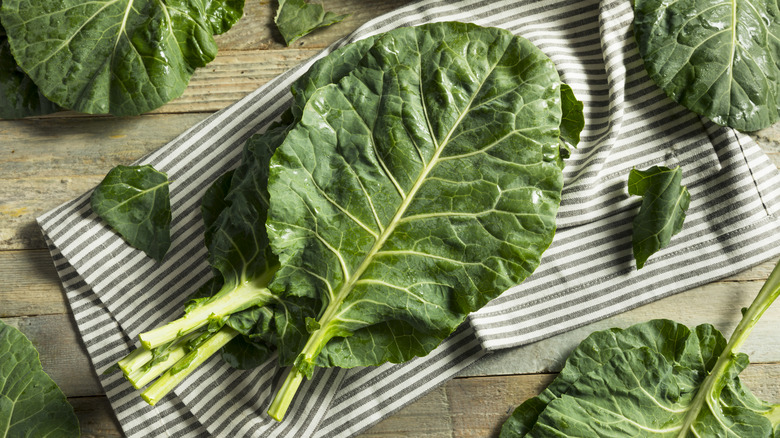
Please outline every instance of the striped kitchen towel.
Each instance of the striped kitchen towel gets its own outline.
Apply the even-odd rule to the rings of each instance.
[[[202,193],[217,176],[237,165],[244,140],[266,127],[290,104],[289,85],[313,63],[314,59],[280,76],[233,105],[213,115],[143,160],[170,175],[173,215],[171,251],[162,265],[125,244],[90,211],[88,193],[38,218],[85,344],[123,430],[130,437],[167,436],[344,437],[356,434],[450,378],[492,350],[520,346],[740,271],[780,254],[777,214],[780,179],[777,171],[751,139],[728,128],[719,127],[672,102],[647,78],[631,30],[632,10],[628,0],[562,0],[462,1],[426,0],[376,18],[316,58],[341,45],[401,26],[453,20],[505,28],[530,40],[549,56],[585,106],[586,125],[579,148],[567,162],[563,203],[559,213],[559,230],[539,269],[522,284],[511,289],[479,311],[430,355],[402,364],[348,370],[320,369],[301,389],[283,424],[269,419],[264,413],[283,375],[272,360],[254,370],[236,371],[215,358],[200,368],[155,408],[147,406],[119,375],[102,375],[103,371],[131,350],[138,334],[174,318],[181,313],[183,300],[211,276],[202,239],[203,227],[198,208]],[[631,222],[641,200],[626,195],[627,171],[654,165],[681,166],[693,200],[683,232],[673,238],[672,244],[652,257],[642,271],[635,270],[631,249]]]

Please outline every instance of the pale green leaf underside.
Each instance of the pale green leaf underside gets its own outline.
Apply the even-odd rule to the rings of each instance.
[[[78,419],[64,394],[43,370],[36,350],[31,342],[18,330],[0,321],[0,437],[29,437],[70,438],[79,436]]]
[[[552,238],[563,179],[558,164],[559,126],[561,121],[560,82],[552,62],[527,41],[505,31],[455,23],[441,23],[393,31],[377,39],[350,75],[335,84],[319,89],[308,99],[299,122],[290,132],[272,160],[270,182],[269,239],[283,266],[270,288],[278,293],[311,298],[324,307],[312,310],[320,328],[313,331],[299,363],[346,367],[403,361],[431,350],[474,310],[532,273]],[[284,345],[283,349],[304,347]]]
[[[780,67],[780,11],[776,2],[761,0],[636,0],[634,30],[641,55],[651,78],[673,99],[696,113],[706,116],[718,124],[732,127],[744,131],[754,131],[768,126],[778,119]]]
[[[695,436],[708,437],[772,437],[772,412],[778,408],[755,398],[740,382],[737,375],[747,364],[747,356],[736,356],[733,375],[724,376],[724,387],[713,411],[705,405],[690,428],[684,427],[684,419],[699,388],[726,345],[725,338],[710,325],[702,325],[693,330],[668,320],[657,320],[639,324],[625,330],[613,329],[593,333],[574,350],[561,373],[540,395],[519,406],[502,428],[501,438],[569,436],[574,437],[622,437],[626,436],[661,437]]]
[[[32,79],[44,95],[61,106],[86,113],[110,113],[116,115],[133,115],[149,111],[180,95],[186,87],[194,69],[205,65],[214,58],[217,48],[212,35],[226,31],[243,14],[243,0],[176,0],[164,2],[157,0],[102,0],[85,2],[74,0],[58,2],[19,0],[4,0],[1,15],[17,63]]]

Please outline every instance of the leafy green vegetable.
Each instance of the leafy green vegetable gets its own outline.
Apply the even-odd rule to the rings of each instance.
[[[41,94],[36,86],[32,81],[17,65],[12,55],[5,31],[0,24],[0,118],[7,119],[20,118],[30,116],[47,114],[57,111],[58,107]]]
[[[339,22],[349,15],[340,15],[330,12],[325,12],[322,5],[314,3],[310,3],[304,0],[278,0],[278,9],[274,20],[288,47],[294,42],[300,38],[319,28],[326,27]]]
[[[281,266],[269,288],[283,297],[305,297],[315,302],[292,320],[277,320],[281,363],[292,361],[294,366],[268,412],[280,420],[304,376],[311,377],[315,367],[351,367],[403,361],[429,353],[473,311],[532,273],[553,237],[563,178],[558,164],[561,115],[560,79],[551,60],[528,41],[501,30],[456,23],[446,23],[395,30],[377,39],[361,64],[337,84],[322,87],[310,96],[299,122],[290,131],[271,162],[268,234]],[[289,326],[307,327],[306,337]]]
[[[760,0],[734,0],[726,2],[711,0],[635,0],[634,30],[640,53],[650,77],[673,99],[696,113],[706,116],[718,124],[732,127],[744,131],[754,131],[768,126],[778,119],[780,67],[780,46],[777,42],[780,35],[780,11],[776,2]]]
[[[654,253],[668,245],[672,236],[681,231],[690,202],[690,195],[686,187],[681,185],[682,172],[679,166],[673,170],[665,167],[654,166],[649,169],[643,170],[632,169],[629,175],[628,184],[628,195],[636,195],[644,197],[639,212],[633,222],[633,251],[638,270],[642,268],[649,257]]]
[[[32,343],[18,330],[0,321],[0,437],[59,437],[68,438],[80,435],[78,420],[66,397],[49,376],[43,371],[38,354]]]
[[[44,2],[23,0],[4,0],[0,15],[17,62],[47,97],[61,106],[86,113],[110,113],[116,115],[134,115],[152,110],[177,97],[184,91],[195,68],[204,66],[215,57],[217,50],[213,35],[227,31],[243,14],[243,0],[175,0],[166,2],[147,0],[117,0]]]
[[[135,166],[124,166],[120,165],[110,171],[91,196],[91,205],[94,212],[103,219],[131,245],[142,250],[148,255],[158,261],[162,260],[170,245],[170,233],[171,211],[168,187],[169,183],[166,174],[156,171],[151,165]]]
[[[184,357],[206,340],[223,330],[236,330],[235,337],[219,336],[223,343],[221,357],[232,366],[243,369],[258,365],[267,359],[270,352],[269,345],[274,345],[273,312],[269,307],[262,307],[269,299],[267,290],[235,279],[236,272],[241,271],[244,278],[257,285],[267,282],[265,268],[257,269],[258,265],[243,257],[261,247],[268,248],[264,224],[268,200],[267,175],[271,155],[282,141],[287,128],[301,112],[308,96],[321,86],[346,75],[374,41],[370,38],[337,50],[330,56],[318,61],[291,87],[297,102],[282,117],[282,123],[272,127],[265,133],[254,136],[246,143],[240,167],[219,177],[206,192],[202,200],[201,211],[205,227],[204,236],[215,275],[193,294],[185,308],[185,316],[166,326],[141,334],[145,347],[136,350],[120,361],[119,365],[128,380],[137,388],[145,385],[170,368],[175,368],[177,373],[167,373],[155,386],[148,389],[145,398],[155,403],[201,363]],[[225,258],[235,261],[235,269],[226,269],[228,280],[227,287],[219,266],[226,267],[232,263]],[[238,229],[241,237],[234,248],[231,236]],[[207,353],[212,355],[220,347],[213,343]],[[166,359],[155,364],[156,357]],[[202,348],[200,354],[207,354]]]
[[[581,106],[561,84],[552,62],[529,42],[502,30],[455,23],[439,23],[415,28],[400,29],[346,46],[319,61],[291,87],[295,100],[278,125],[248,141],[238,170],[218,180],[206,195],[202,208],[209,256],[215,275],[187,304],[183,318],[139,336],[145,349],[123,359],[125,374],[157,357],[180,356],[181,335],[197,337],[182,358],[141,395],[153,404],[209,355],[221,349],[223,358],[236,367],[256,366],[276,347],[281,364],[294,367],[270,412],[279,420],[304,376],[310,376],[315,366],[353,366],[405,360],[432,350],[471,312],[532,272],[553,236],[562,182],[560,153],[565,147],[561,132],[566,123],[572,147],[580,132]],[[352,283],[342,281],[347,267],[363,266]],[[431,250],[429,256],[411,252]]]
[[[752,304],[745,312],[728,343],[714,327],[705,323],[691,330],[683,325],[667,320],[657,320],[638,324],[627,329],[612,329],[593,333],[572,352],[559,376],[540,395],[521,404],[503,426],[500,438],[562,436],[594,437],[653,436],[700,436],[773,437],[780,424],[780,407],[757,399],[740,381],[738,375],[748,365],[748,356],[737,351],[761,316],[780,294],[780,264],[778,264]]]
[[[255,306],[261,306],[276,298],[265,288],[278,266],[277,258],[268,247],[267,237],[264,231],[268,195],[265,191],[268,168],[267,164],[275,146],[285,131],[285,126],[268,131],[264,134],[252,137],[245,148],[242,164],[234,173],[230,179],[231,186],[225,199],[223,207],[212,223],[208,223],[219,208],[207,213],[217,203],[209,200],[203,207],[209,253],[209,262],[215,270],[215,283],[206,286],[213,290],[219,285],[219,290],[212,295],[194,299],[188,304],[183,318],[141,335],[140,339],[145,348],[152,349],[169,342],[178,336],[209,324],[212,332],[221,328],[233,314]],[[217,188],[226,181],[218,180],[211,189],[213,193],[220,193],[224,188]]]

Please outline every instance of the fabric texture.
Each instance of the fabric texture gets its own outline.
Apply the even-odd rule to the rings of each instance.
[[[171,177],[172,247],[161,265],[126,244],[90,211],[88,193],[49,212],[39,218],[82,338],[126,436],[200,437],[213,436],[288,437],[346,437],[359,433],[452,377],[493,350],[526,344],[740,271],[780,254],[777,214],[780,179],[777,170],[749,137],[713,124],[669,100],[647,77],[631,31],[632,12],[629,0],[460,1],[430,0],[416,3],[368,22],[348,38],[210,117],[139,162],[151,164]],[[403,364],[345,370],[317,369],[313,379],[304,383],[282,424],[264,414],[286,371],[277,369],[273,359],[257,369],[237,372],[216,358],[207,362],[153,409],[145,404],[119,373],[104,376],[102,372],[135,347],[138,334],[180,316],[185,298],[210,277],[198,204],[205,189],[222,173],[237,166],[244,140],[268,126],[291,103],[290,84],[318,58],[346,43],[403,26],[450,20],[504,28],[533,42],[554,61],[562,77],[584,103],[586,122],[580,147],[567,162],[563,203],[559,213],[558,232],[539,269],[522,284],[509,290],[475,314],[432,354]],[[629,170],[656,165],[681,166],[692,200],[683,232],[672,239],[671,245],[653,256],[641,271],[636,271],[631,250],[631,222],[641,201],[627,195],[626,182]]]

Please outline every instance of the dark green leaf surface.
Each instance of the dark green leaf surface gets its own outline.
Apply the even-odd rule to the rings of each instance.
[[[77,0],[51,1],[4,0],[0,14],[17,62],[47,97],[61,106],[86,113],[110,113],[116,115],[133,115],[150,111],[182,94],[195,68],[204,66],[216,56],[217,48],[212,35],[227,31],[243,14],[243,0],[175,0],[164,2],[149,0],[102,0],[86,2]]]
[[[123,166],[119,165],[110,171],[91,196],[91,205],[94,212],[103,219],[131,245],[142,250],[148,255],[158,261],[162,260],[170,245],[170,233],[171,211],[167,176],[149,165],[139,166]]]
[[[30,116],[47,114],[57,111],[58,107],[40,93],[37,86],[31,80],[17,65],[14,59],[2,25],[0,25],[0,118],[7,119],[12,119]]]
[[[349,15],[340,15],[325,11],[322,5],[315,3],[310,3],[304,0],[278,0],[278,8],[275,18],[275,22],[287,45],[290,45],[298,39],[319,28],[326,27],[339,22]]]
[[[649,257],[662,248],[666,247],[673,236],[681,231],[690,202],[690,195],[686,187],[681,185],[682,177],[682,172],[680,168],[671,169],[664,167],[655,166],[646,170],[631,169],[628,181],[628,195],[636,195],[644,197],[639,212],[633,222],[633,251],[638,270],[642,268]]]
[[[393,31],[378,38],[348,76],[311,94],[298,121],[276,153],[271,164],[268,234],[282,266],[270,288],[278,294],[319,303],[286,321],[277,320],[283,363],[295,359],[297,370],[309,376],[314,365],[348,367],[404,361],[432,350],[471,312],[532,273],[553,236],[562,182],[558,161],[561,114],[560,82],[552,62],[528,41],[501,30],[456,23],[439,23]],[[302,318],[309,333],[301,339],[288,336],[289,328],[300,327]]]
[[[78,420],[66,397],[53,381],[42,369],[38,354],[32,343],[18,330],[0,321],[0,437],[53,437],[71,438],[80,435]]]
[[[778,119],[780,68],[780,12],[777,2],[762,0],[635,0],[634,29],[640,53],[650,76],[670,97],[696,113],[706,116],[718,124],[728,126],[744,131],[754,131],[768,126]]]
[[[691,408],[693,399],[726,346],[726,340],[711,325],[702,325],[693,330],[668,320],[655,320],[625,329],[612,329],[593,333],[573,351],[560,375],[538,396],[520,405],[502,428],[501,438],[527,437],[616,437],[633,436],[772,437],[772,429],[780,419],[777,414],[779,408],[758,400],[739,381],[738,374],[749,362],[744,354],[735,355],[730,373],[722,378],[715,389],[721,396],[714,396],[716,405],[711,409],[705,404],[690,428],[683,429],[685,416]]]
[[[246,340],[244,336],[237,336],[226,345],[220,352],[221,358],[233,368],[244,370],[255,368],[263,364],[271,355],[271,350],[267,345]]]
[[[570,157],[570,148],[576,148],[580,140],[580,134],[584,127],[585,123],[583,110],[584,106],[582,102],[577,100],[570,86],[566,84],[561,84],[561,99],[562,115],[560,127],[560,138],[564,147],[561,152],[563,159]]]

